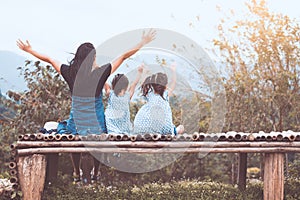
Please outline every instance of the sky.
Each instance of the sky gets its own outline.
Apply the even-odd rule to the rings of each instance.
[[[0,21],[1,33],[0,42],[0,50],[8,50],[29,58],[30,56],[18,49],[15,41],[19,38],[24,40],[28,39],[31,43],[33,48],[46,54],[64,63],[72,57],[68,52],[74,52],[80,44],[87,41],[92,43],[97,47],[114,36],[132,30],[151,27],[172,30],[184,35],[192,39],[204,48],[212,48],[210,41],[216,36],[217,31],[216,27],[220,19],[223,15],[216,10],[217,5],[226,11],[232,9],[241,16],[245,9],[245,0],[138,0],[84,0],[0,0],[1,4],[0,11]],[[274,11],[289,15],[290,17],[300,19],[299,9],[300,5],[300,0],[267,0],[269,8]]]

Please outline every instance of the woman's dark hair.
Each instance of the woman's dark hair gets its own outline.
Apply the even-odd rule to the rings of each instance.
[[[168,82],[168,78],[166,74],[160,72],[158,73],[157,73],[147,77],[141,87],[143,97],[144,96],[145,96],[150,92],[153,90],[154,90],[154,92],[158,94],[164,99],[163,94],[166,88]]]
[[[115,76],[112,81],[112,88],[116,96],[117,94],[117,97],[124,88],[126,90],[129,84],[129,81],[127,77],[123,74],[119,74],[115,75]]]
[[[82,72],[91,72],[94,61],[96,55],[96,51],[94,46],[90,43],[82,43],[78,48],[73,59],[71,60],[70,64],[71,76],[74,77],[76,76],[80,68],[82,69]]]

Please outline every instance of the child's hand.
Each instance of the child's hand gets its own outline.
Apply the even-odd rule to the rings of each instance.
[[[136,79],[134,80],[129,88],[130,99],[132,98],[135,91],[134,91],[136,86],[137,86],[138,83],[142,76],[142,74],[144,70],[144,64],[142,63],[138,68],[138,72],[136,76]]]
[[[176,66],[177,66],[176,62],[174,62],[170,65],[170,69],[173,71],[176,71]]]
[[[138,73],[142,74],[144,69],[144,64],[141,64],[138,68]]]
[[[32,50],[32,48],[28,40],[26,40],[26,44],[22,41],[19,39],[17,42],[17,46],[22,50],[26,52],[31,52]]]

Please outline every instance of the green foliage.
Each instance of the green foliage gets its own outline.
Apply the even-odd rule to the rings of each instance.
[[[22,198],[22,192],[20,191],[8,191],[4,192],[4,194],[0,195],[0,200],[9,200],[7,199],[14,200],[21,200]]]
[[[61,76],[55,72],[53,68],[49,66],[41,66],[39,61],[35,62],[36,63],[27,62],[25,68],[20,68],[25,80],[27,84],[28,89],[25,93],[21,94],[20,101],[21,101],[20,108],[20,113],[17,119],[18,123],[16,126],[20,133],[36,132],[45,122],[50,121],[56,121],[61,120],[67,118],[69,113],[70,107],[70,93],[68,87],[64,81],[62,81]]]
[[[298,157],[298,160],[294,160],[293,162],[289,163],[288,170],[288,176],[289,178],[293,178],[295,179],[299,178],[300,170],[300,161]]]
[[[52,186],[45,189],[43,197],[44,200],[53,199],[54,196],[57,199],[71,200],[76,199],[80,200],[89,199],[111,199],[109,200],[118,199],[154,199],[158,200],[179,199],[191,199],[208,200],[223,199],[246,200],[251,200],[255,199],[259,200],[263,199],[263,186],[262,182],[250,183],[249,181],[247,184],[246,190],[242,192],[234,186],[222,183],[205,181],[194,180],[172,181],[166,183],[156,182],[134,185],[121,184],[108,186],[102,185],[85,186],[79,187],[71,184],[65,180],[62,179],[58,186]],[[285,182],[285,194],[284,198],[288,200],[299,199],[300,195],[299,188],[300,180],[288,179]]]
[[[1,124],[5,123],[7,123],[11,121],[14,117],[16,112],[17,112],[17,106],[15,102],[11,101],[11,100],[4,97],[5,96],[0,96],[0,122]],[[0,128],[1,128],[1,126],[0,124]]]
[[[250,183],[248,181],[246,188],[246,189],[242,194],[243,196],[243,200],[262,200],[263,198],[263,184],[262,182]]]
[[[135,116],[138,111],[142,106],[145,102],[141,100],[138,100],[134,102],[130,102],[130,118],[133,123]]]
[[[270,12],[267,7],[265,0],[252,0],[247,4],[248,12],[244,14],[244,19],[233,22],[230,17],[222,20],[218,27],[219,31],[219,38],[214,40],[214,44],[218,51],[217,53],[227,67],[228,73],[226,77],[225,83],[228,112],[226,119],[225,131],[235,130],[234,131],[254,132],[263,131],[267,132],[274,131],[292,130],[299,131],[299,122],[300,94],[299,88],[300,45],[299,41],[300,27],[296,20],[291,19],[287,16]],[[225,29],[225,25],[230,27]]]
[[[154,182],[145,184],[129,185],[125,184],[111,185],[110,186],[100,185],[86,186],[80,187],[70,184],[67,179],[61,177],[60,184],[54,187],[52,186],[45,189],[43,197],[44,200],[53,199],[54,196],[58,200],[62,199],[66,200],[79,199],[77,200],[91,199],[159,199],[199,199],[208,200],[223,199],[246,200],[251,200],[255,199],[259,200],[263,199],[263,183],[259,181],[257,182],[248,182],[245,191],[240,191],[234,186],[222,183],[215,182],[194,180],[172,181],[166,183],[158,182]],[[284,199],[290,200],[299,199],[300,193],[298,189],[300,185],[299,179],[285,179],[285,192]]]
[[[8,93],[9,99],[0,98],[0,104],[5,106],[5,108],[11,112],[14,112],[15,116],[12,117],[7,121],[2,124],[0,138],[0,143],[1,147],[0,152],[1,159],[0,160],[1,172],[6,171],[6,163],[10,161],[10,144],[16,141],[19,134],[31,133],[35,133],[48,121],[57,121],[68,117],[70,106],[70,93],[68,87],[58,74],[49,66],[41,66],[39,61],[34,63],[27,61],[25,67],[18,68],[23,76],[27,84],[28,91],[18,93],[10,91]]]
[[[67,184],[62,184],[56,187],[50,187],[45,190],[44,194],[43,199],[52,199],[54,195],[57,199],[128,199],[196,199],[210,200],[219,199],[242,199],[242,194],[234,186],[218,183],[207,182],[193,181],[172,181],[168,183],[161,183],[157,182],[140,185],[127,186],[126,184],[114,186],[109,186],[97,185],[86,187],[77,187],[73,185]]]
[[[0,162],[0,166],[2,166],[0,169],[0,173],[3,173],[5,168],[4,167],[9,160],[10,144],[17,140],[16,139],[15,134],[11,134],[16,132],[13,128],[11,130],[11,125],[13,124],[13,120],[15,116],[15,115],[18,111],[18,105],[13,101],[9,99],[7,99],[3,96],[1,96],[0,99],[0,132],[1,130],[0,139],[0,144],[3,148],[0,148],[0,158],[1,156]]]
[[[300,176],[299,178],[300,170],[300,162],[299,157],[298,159],[293,161],[294,162],[289,163],[288,170],[288,174],[285,179],[284,191],[285,195],[285,199],[288,200],[300,199],[299,186],[300,188]]]
[[[300,188],[300,181],[299,177],[297,178],[287,178],[285,181],[284,194],[285,192],[285,199],[288,200],[300,199],[299,186]]]

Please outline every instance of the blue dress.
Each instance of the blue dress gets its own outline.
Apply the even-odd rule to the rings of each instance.
[[[107,129],[106,127],[105,120],[104,109],[102,101],[102,94],[98,97],[84,97],[72,96],[72,105],[70,113],[70,116],[67,122],[67,130],[74,134],[78,133],[78,134],[82,135],[93,134],[107,133]]]
[[[129,93],[126,93],[122,96],[118,96],[113,92],[115,91],[111,91],[110,94],[107,107],[105,111],[106,125],[108,133],[130,134],[132,131],[132,125],[130,119],[130,111],[129,109],[130,97]]]
[[[147,98],[146,96],[147,103],[141,107],[137,114],[136,115],[134,121],[134,133],[137,134],[149,133],[170,134],[176,134],[175,131],[175,127],[172,121],[172,113],[168,100],[168,95],[167,90],[163,95],[165,99],[163,99],[160,95],[153,92],[148,93]]]

